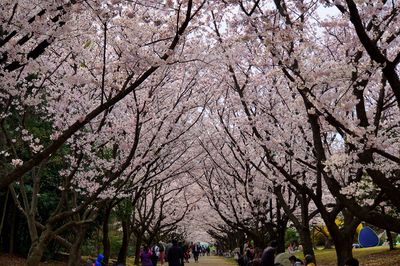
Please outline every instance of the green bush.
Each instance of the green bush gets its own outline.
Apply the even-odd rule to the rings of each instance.
[[[296,229],[292,227],[288,227],[285,233],[285,247],[288,247],[290,243],[297,242],[295,243],[299,243],[299,236]]]

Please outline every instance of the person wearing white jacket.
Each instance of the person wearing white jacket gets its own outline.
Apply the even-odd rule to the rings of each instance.
[[[153,264],[153,266],[156,266],[160,255],[160,250],[157,244],[154,244],[154,245],[151,250],[152,253],[151,260]]]

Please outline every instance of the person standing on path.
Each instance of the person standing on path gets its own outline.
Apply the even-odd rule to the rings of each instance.
[[[182,248],[178,246],[178,242],[175,240],[172,241],[173,246],[168,250],[167,258],[168,262],[168,266],[183,266],[184,264],[184,259],[183,252]]]
[[[154,244],[152,248],[152,253],[151,260],[153,264],[153,266],[157,266],[157,263],[159,259],[160,254],[159,247],[157,244]]]
[[[276,251],[277,243],[275,240],[272,240],[269,246],[265,248],[262,254],[261,261],[261,266],[274,266],[274,260]]]
[[[153,266],[153,264],[151,260],[152,253],[151,252],[147,246],[145,246],[140,254],[141,262],[142,266]]]
[[[195,262],[198,262],[199,256],[199,255],[201,251],[200,249],[201,249],[200,245],[198,243],[194,243],[192,248],[192,252],[194,257]]]
[[[165,261],[165,248],[164,244],[160,242],[159,245],[159,251],[160,253],[159,257],[160,261],[160,265],[163,266]]]
[[[190,253],[190,248],[189,244],[185,242],[183,245],[184,261],[187,263],[189,263]]]

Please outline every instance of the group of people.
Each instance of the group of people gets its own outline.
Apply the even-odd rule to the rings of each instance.
[[[169,266],[183,266],[185,262],[187,263],[189,262],[190,254],[193,254],[194,261],[198,263],[200,254],[203,254],[203,257],[206,254],[210,255],[210,248],[205,246],[200,245],[200,243],[187,244],[179,243],[175,240],[172,240],[172,246],[168,250],[161,243],[155,245],[151,248],[146,246],[141,249],[140,255],[142,266],[156,266],[158,261],[160,261],[160,266],[164,265],[166,259]]]
[[[289,260],[292,266],[300,266],[304,265],[309,266],[316,266],[315,261],[313,256],[309,254],[306,254],[304,258],[304,262],[295,256],[293,255],[289,257]]]
[[[144,246],[141,251],[139,255],[141,260],[142,266],[156,266],[159,260],[161,265],[162,266],[163,266],[165,261],[165,248],[163,244],[159,243],[154,245],[150,248],[148,246]]]
[[[280,263],[275,263],[275,256],[277,249],[277,242],[273,240],[262,252],[256,248],[252,247],[249,240],[244,246],[243,254],[238,253],[237,259],[239,266],[280,266]],[[312,255],[308,254],[304,256],[304,261],[301,260],[294,255],[291,255],[288,259],[292,266],[316,266],[315,259]],[[354,258],[351,258],[346,261],[345,266],[359,266],[358,260]]]

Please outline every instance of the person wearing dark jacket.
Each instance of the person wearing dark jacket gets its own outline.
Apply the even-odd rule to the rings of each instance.
[[[273,240],[267,248],[265,248],[262,254],[261,261],[261,266],[274,266],[274,260],[276,251],[277,243],[277,242]]]
[[[195,262],[198,262],[200,251],[201,253],[201,245],[200,247],[199,243],[194,243],[192,247],[192,251],[194,258]]]
[[[172,241],[173,246],[169,249],[167,256],[168,262],[168,266],[183,266],[184,264],[184,259],[183,252],[182,248],[178,246],[178,242],[175,240]]]

